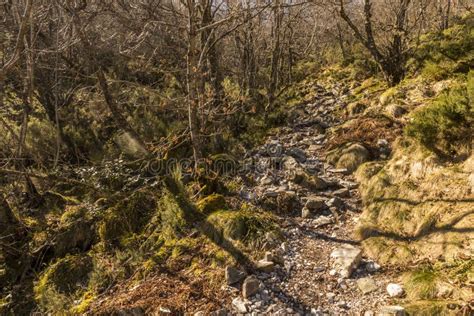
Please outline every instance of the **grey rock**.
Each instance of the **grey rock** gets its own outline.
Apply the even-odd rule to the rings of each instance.
[[[340,198],[349,198],[351,195],[349,189],[345,188],[343,188],[338,190],[337,190],[332,193],[333,196]]]
[[[372,278],[366,277],[357,280],[357,285],[363,294],[367,294],[376,291],[378,288],[375,282]]]
[[[338,272],[342,277],[349,278],[353,271],[356,269],[360,262],[362,257],[362,251],[358,248],[351,245],[344,245],[334,250],[331,254],[330,257],[334,259],[334,263],[335,267]]]
[[[307,157],[305,151],[299,148],[291,148],[287,150],[287,154],[292,157],[296,159],[298,162],[303,163],[306,161]]]
[[[261,260],[256,263],[256,268],[261,271],[264,272],[269,273],[273,271],[275,266],[274,262],[263,260]]]
[[[306,207],[303,207],[301,214],[301,217],[304,218],[308,218],[312,216],[312,214],[311,210]]]
[[[237,312],[240,313],[247,313],[247,304],[242,298],[238,297],[237,297],[232,300],[232,305]]]
[[[243,297],[247,299],[255,295],[259,291],[260,285],[260,281],[254,276],[250,276],[245,279],[243,284],[242,287],[242,293]]]
[[[345,204],[343,200],[341,198],[337,197],[332,197],[334,198],[329,199],[326,203],[328,207],[334,207],[338,209],[340,209],[344,208]]]
[[[323,210],[327,207],[325,201],[326,203],[326,199],[322,197],[316,196],[312,196],[308,198],[305,204],[305,207],[310,210],[313,211],[319,211]]]
[[[246,273],[237,269],[236,268],[231,266],[227,266],[225,269],[225,277],[228,285],[232,285],[237,283],[244,279],[246,275]]]
[[[402,286],[398,284],[394,283],[391,283],[387,285],[386,290],[390,297],[394,297],[398,298],[403,296],[404,292],[404,290]]]
[[[264,260],[266,261],[273,262],[278,264],[282,264],[284,260],[283,259],[282,254],[277,250],[273,250],[275,251],[267,251],[265,254]]]
[[[324,215],[320,216],[311,223],[317,227],[319,227],[331,224],[333,223],[333,219],[332,218],[328,216],[322,216]]]
[[[370,261],[366,263],[366,270],[371,273],[373,273],[379,271],[381,268],[381,266],[375,262],[374,261]]]

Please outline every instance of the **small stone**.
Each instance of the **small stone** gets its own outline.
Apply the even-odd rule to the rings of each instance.
[[[238,313],[247,313],[247,305],[245,301],[241,298],[239,297],[237,297],[232,300],[232,305]]]
[[[338,190],[337,190],[332,193],[333,196],[341,198],[349,198],[351,195],[349,189],[345,188],[343,188]]]
[[[372,311],[369,310],[364,312],[364,316],[375,316],[375,313]]]
[[[394,297],[398,298],[404,295],[404,291],[401,285],[393,283],[391,283],[387,285],[386,290],[390,297]]]
[[[336,296],[336,294],[331,292],[329,294],[328,292],[326,296],[327,298],[329,303],[334,303]]]
[[[327,206],[330,207],[337,207],[335,208],[339,209],[343,208],[345,204],[343,200],[341,198],[337,197],[334,197],[332,198],[326,202]]]
[[[406,314],[405,310],[403,307],[399,306],[385,306],[384,308],[383,306],[378,314],[380,316],[405,316]]]
[[[267,251],[265,254],[264,260],[269,262],[273,262],[279,264],[283,264],[284,261],[282,255],[276,251]]]
[[[357,280],[357,284],[358,288],[362,291],[363,294],[367,294],[376,291],[378,288],[374,280],[370,278],[366,277],[367,278],[362,278]]]
[[[195,316],[205,316],[206,315],[205,312],[201,311],[197,311],[199,312],[195,312],[194,315]]]
[[[311,217],[312,213],[311,214],[311,210],[307,209],[309,208],[303,207],[301,217],[303,218],[307,218]]]
[[[251,297],[256,294],[259,290],[260,285],[260,281],[254,276],[250,276],[245,279],[243,284],[242,287],[242,293],[243,297],[247,299]]]
[[[273,182],[273,181],[270,177],[266,176],[265,176],[260,180],[260,184],[263,186],[271,185]]]
[[[256,263],[256,268],[261,271],[269,273],[273,271],[275,266],[275,265],[273,262],[264,260],[261,260]]]
[[[335,276],[337,274],[337,270],[333,269],[332,268],[329,272],[330,277],[331,276]]]
[[[303,163],[305,162],[307,158],[306,154],[303,149],[298,148],[294,147],[296,148],[291,148],[287,150],[287,154],[292,157],[296,159],[298,162]]]
[[[280,247],[284,252],[287,252],[289,250],[288,245],[286,242],[283,242]]]
[[[373,261],[369,261],[366,265],[366,270],[371,273],[373,273],[379,271],[381,267],[380,265]]]
[[[323,210],[327,207],[325,202],[327,200],[321,197],[316,196],[314,197],[309,197],[306,202],[305,205],[306,208],[312,211],[319,211]]]
[[[227,266],[225,269],[225,277],[228,285],[232,285],[237,283],[244,279],[246,275],[246,273],[237,269],[236,268],[231,266]]]
[[[327,216],[320,216],[312,222],[314,226],[319,227],[331,224],[333,223],[333,219],[331,217]]]

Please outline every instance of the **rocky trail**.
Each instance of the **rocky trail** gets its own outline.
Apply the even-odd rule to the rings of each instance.
[[[289,125],[281,129],[278,134],[269,136],[265,144],[249,153],[254,167],[249,177],[256,179],[257,185],[248,187],[241,192],[242,197],[279,212],[283,237],[267,235],[267,251],[264,258],[256,263],[257,271],[251,276],[232,267],[226,268],[227,290],[232,293],[232,309],[234,314],[309,315],[404,315],[403,308],[397,306],[390,300],[402,294],[397,284],[388,285],[396,280],[396,272],[386,270],[375,262],[365,259],[358,242],[351,236],[362,208],[357,184],[347,170],[337,169],[325,162],[323,155],[328,143],[327,129],[342,123],[332,113],[345,105],[341,98],[342,88],[329,92],[320,86],[315,102],[300,106]]]

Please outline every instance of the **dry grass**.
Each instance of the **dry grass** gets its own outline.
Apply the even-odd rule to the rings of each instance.
[[[402,131],[400,124],[397,123],[387,117],[381,115],[374,117],[361,117],[353,120],[334,131],[334,133],[328,143],[329,150],[333,149],[343,144],[350,142],[361,142],[370,150],[375,150],[378,139],[386,139],[390,144],[394,141],[396,137],[400,136]]]

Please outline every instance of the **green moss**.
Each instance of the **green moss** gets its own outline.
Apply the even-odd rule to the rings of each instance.
[[[208,231],[212,237],[217,242],[224,240],[222,238],[240,241],[247,243],[260,239],[264,236],[266,232],[271,231],[276,229],[275,221],[272,215],[254,210],[244,206],[241,210],[231,211],[219,211],[208,216],[207,221],[204,225],[204,229]]]
[[[89,274],[92,269],[92,258],[86,255],[79,255],[73,256],[71,255],[59,260],[44,271],[40,277],[34,288],[35,300],[42,309],[48,311],[60,312],[68,309],[72,305],[75,298],[80,295],[83,288],[86,288],[89,280]]]
[[[58,213],[62,212],[67,205],[75,205],[80,204],[78,200],[72,197],[68,197],[64,196],[59,193],[51,191],[47,191],[42,195],[43,201],[41,207],[45,212],[49,212]]]
[[[77,221],[85,219],[89,217],[88,215],[87,208],[80,206],[69,206],[71,207],[67,207],[65,211],[62,215],[60,221],[60,225],[68,225]]]
[[[424,300],[422,301],[418,301],[409,303],[404,305],[406,311],[408,315],[430,316],[437,315],[441,316],[450,315],[458,315],[457,311],[450,310],[448,307],[449,302],[442,302],[434,300]]]
[[[214,193],[201,199],[197,202],[197,207],[200,212],[207,215],[219,210],[222,210],[227,208],[226,200],[225,199],[222,195]]]
[[[150,192],[144,191],[137,191],[128,198],[124,199],[108,210],[99,225],[98,230],[101,240],[107,243],[116,243],[122,236],[140,232],[156,210],[156,204],[153,196]]]
[[[405,96],[402,90],[398,87],[391,87],[381,94],[381,95],[379,99],[381,105],[387,105],[392,102],[396,102],[397,100],[405,97]]]
[[[468,91],[465,85],[461,85],[451,89],[443,93],[433,102],[417,111],[413,114],[412,119],[406,128],[406,134],[417,140],[427,148],[444,157],[451,157],[453,158],[470,154],[471,138],[467,135],[473,135],[474,131],[473,123],[474,121],[474,111],[473,104],[474,100],[469,100]],[[469,75],[469,83],[473,81],[474,72]]]

